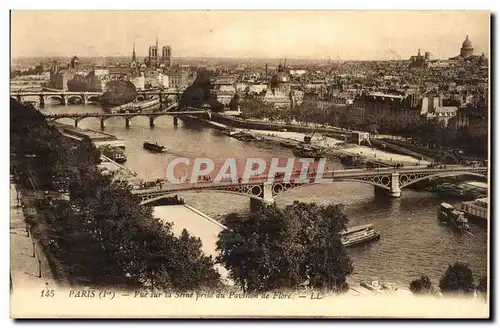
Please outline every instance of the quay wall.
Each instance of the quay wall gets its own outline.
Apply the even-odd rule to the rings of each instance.
[[[284,124],[270,123],[261,121],[251,120],[246,120],[229,116],[223,114],[217,113],[212,112],[212,119],[213,121],[229,125],[233,127],[248,129],[279,131],[285,129],[292,132],[304,132],[308,133],[313,132],[317,132],[341,136],[350,136],[352,131],[344,131],[339,129],[331,128],[316,127],[304,126],[289,124]]]

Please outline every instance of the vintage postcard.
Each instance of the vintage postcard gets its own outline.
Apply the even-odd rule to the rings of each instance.
[[[10,264],[11,317],[16,318],[428,318],[490,318],[490,308],[490,66],[490,11],[193,11],[11,11],[10,126]]]

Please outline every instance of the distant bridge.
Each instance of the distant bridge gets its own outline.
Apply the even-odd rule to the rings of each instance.
[[[33,96],[38,97],[40,104],[42,107],[51,99],[55,99],[59,100],[61,104],[66,105],[71,99],[77,99],[81,102],[85,104],[92,102],[97,102],[100,95],[102,95],[102,92],[84,92],[52,91],[42,91],[38,92],[28,91],[26,92],[11,92],[11,97],[15,97],[18,101],[22,102],[24,97]]]
[[[62,105],[66,105],[71,100],[76,99],[80,101],[81,103],[86,104],[93,102],[97,102],[99,98],[104,92],[90,92],[66,91],[60,90],[62,91],[23,91],[11,92],[11,97],[15,97],[19,101],[23,101],[23,98],[29,96],[38,97],[41,106],[43,107],[49,100],[54,99],[58,100]],[[178,102],[185,89],[174,90],[171,89],[167,90],[149,90],[137,91],[136,100],[140,101],[152,96],[158,96],[162,102],[164,101],[164,97],[175,96]]]
[[[113,117],[121,117],[125,119],[125,123],[126,127],[130,127],[132,118],[136,117],[141,116],[149,117],[151,127],[154,127],[154,122],[157,117],[169,115],[174,117],[174,125],[177,125],[177,116],[188,115],[206,115],[209,119],[211,116],[211,110],[188,110],[186,111],[165,111],[150,113],[139,112],[137,113],[98,113],[100,112],[92,113],[70,113],[48,114],[44,114],[47,120],[54,121],[67,118],[74,120],[74,126],[78,128],[78,123],[82,120],[88,118],[95,118],[100,119],[101,123],[101,128],[104,128],[106,125],[106,120]]]
[[[322,179],[329,179],[333,182],[340,181],[353,181],[365,183],[372,185],[378,190],[385,190],[393,197],[400,197],[402,189],[420,181],[437,177],[457,176],[464,175],[480,177],[486,179],[488,174],[487,167],[469,167],[455,165],[444,168],[434,168],[420,167],[404,168],[357,169],[337,170],[325,172]],[[288,190],[323,183],[315,180],[315,176],[310,175],[306,180],[300,181],[296,179],[286,182],[282,179],[277,179],[271,182],[267,177],[253,179],[248,182],[222,182],[218,183],[202,181],[195,183],[168,184],[161,188],[141,189],[132,190],[132,194],[139,196],[143,205],[166,198],[175,193],[193,191],[197,192],[210,191],[221,192],[248,196],[251,200],[257,200],[272,203],[276,196]]]

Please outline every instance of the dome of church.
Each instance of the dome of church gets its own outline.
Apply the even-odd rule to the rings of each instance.
[[[472,48],[472,44],[468,37],[468,35],[467,35],[465,40],[462,45],[462,48]]]
[[[288,74],[287,74],[284,72],[278,72],[272,75],[271,81],[274,83],[284,83],[289,81],[289,79]]]

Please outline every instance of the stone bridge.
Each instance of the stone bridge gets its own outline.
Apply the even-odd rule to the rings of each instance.
[[[131,121],[134,117],[142,116],[149,117],[150,127],[154,127],[155,123],[154,122],[157,117],[169,115],[174,117],[174,125],[177,125],[177,117],[180,116],[189,114],[190,115],[206,115],[209,119],[211,116],[211,110],[196,110],[192,110],[182,111],[166,111],[151,113],[145,113],[141,112],[135,113],[98,113],[100,112],[92,113],[71,113],[49,114],[45,114],[46,119],[51,121],[55,121],[66,118],[74,120],[74,126],[78,128],[78,123],[82,120],[88,118],[95,118],[100,119],[101,123],[101,128],[105,128],[106,124],[106,120],[113,117],[119,117],[124,118],[126,127],[130,127]]]
[[[25,91],[11,92],[11,96],[22,102],[24,97],[32,96],[33,97],[38,97],[41,107],[44,107],[49,100],[54,99],[59,100],[60,104],[65,105],[69,103],[73,99],[78,99],[81,103],[86,104],[93,102],[97,102],[99,98],[104,92],[91,92],[69,91],[62,91],[41,91],[37,92],[29,91]],[[175,96],[178,101],[185,89],[174,90],[170,89],[171,90],[147,90],[137,91],[136,100],[141,101],[151,97],[152,96],[158,96],[162,102],[166,97],[171,96]]]
[[[11,97],[15,97],[18,101],[22,102],[24,97],[30,96],[39,97],[40,106],[44,106],[51,99],[55,99],[59,100],[62,105],[66,105],[70,100],[74,99],[78,99],[81,103],[86,104],[93,102],[97,102],[99,97],[103,92],[73,92],[63,91],[59,92],[45,91],[39,92],[17,92],[11,93]]]
[[[292,189],[300,188],[321,183],[331,183],[339,181],[351,181],[365,183],[372,185],[377,189],[385,190],[391,197],[400,197],[402,189],[423,180],[440,177],[468,175],[487,179],[488,171],[487,167],[468,167],[455,165],[444,168],[434,168],[420,167],[404,168],[357,169],[337,170],[324,173],[322,181],[317,181],[315,177],[311,176],[301,181],[293,178],[286,181],[282,179],[271,181],[266,178],[258,178],[245,182],[223,182],[219,183],[207,182],[172,184],[168,184],[161,188],[132,190],[141,200],[142,205],[148,204],[170,196],[175,193],[192,191],[197,192],[207,192],[207,191],[228,193],[246,196],[253,200],[263,201],[267,203],[273,203],[275,197],[282,193]]]

